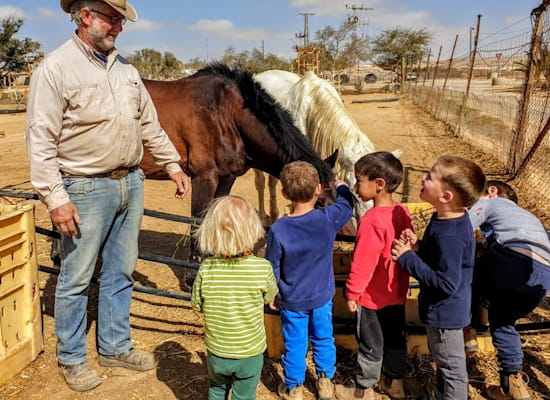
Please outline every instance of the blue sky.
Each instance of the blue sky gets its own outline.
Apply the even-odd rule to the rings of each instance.
[[[435,35],[431,46],[435,52],[443,45],[443,55],[449,54],[456,34],[460,35],[457,50],[458,56],[467,54],[470,41],[469,29],[476,26],[476,16],[482,13],[480,43],[513,36],[531,29],[529,15],[532,9],[539,5],[542,0],[463,0],[459,1],[443,0],[381,0],[358,1],[346,0],[193,0],[131,0],[131,4],[136,8],[139,18],[137,23],[128,22],[117,40],[117,47],[123,55],[131,55],[136,49],[153,48],[161,52],[170,51],[183,62],[197,57],[209,61],[219,58],[230,45],[239,52],[264,47],[266,53],[273,53],[288,59],[294,56],[293,46],[301,43],[294,35],[304,31],[304,17],[299,13],[314,13],[309,18],[310,37],[328,25],[336,28],[353,13],[351,6],[373,9],[355,12],[360,22],[358,29],[362,35],[374,36],[382,30],[397,27],[420,29],[425,28]],[[17,37],[21,39],[27,37],[41,43],[43,52],[48,53],[69,38],[74,28],[73,24],[59,6],[59,0],[3,0],[0,4],[0,19],[12,16],[24,18],[24,24]]]

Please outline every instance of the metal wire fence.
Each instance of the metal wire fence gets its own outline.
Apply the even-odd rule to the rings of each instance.
[[[478,42],[480,22],[479,17],[473,50],[458,58],[452,54],[448,61],[430,61],[429,56],[416,68],[419,76],[415,82],[409,81],[404,85],[403,90],[415,104],[419,105],[439,120],[444,122],[455,134],[474,146],[495,157],[502,165],[501,175],[514,182],[518,189],[536,193],[539,202],[547,205],[550,201],[550,191],[546,188],[550,179],[550,137],[548,133],[550,125],[550,30],[549,1],[545,0],[530,13],[531,28],[507,37],[498,37]],[[543,221],[550,224],[550,207],[538,207],[544,215],[540,216]],[[453,47],[453,53],[458,35]]]

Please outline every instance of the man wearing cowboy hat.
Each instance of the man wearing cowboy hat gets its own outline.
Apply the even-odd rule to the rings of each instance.
[[[61,372],[70,388],[77,391],[90,390],[102,383],[99,375],[87,362],[86,336],[88,291],[98,256],[102,258],[99,287],[97,330],[98,363],[107,367],[123,367],[139,371],[153,370],[158,362],[153,354],[132,347],[129,316],[133,284],[132,276],[138,256],[138,238],[143,212],[144,190],[144,174],[138,166],[142,159],[144,145],[177,186],[176,198],[184,198],[189,188],[189,179],[178,164],[180,157],[171,141],[160,126],[154,106],[135,68],[116,52],[115,41],[126,20],[137,21],[137,12],[126,0],[61,0],[61,7],[76,23],[77,29],[72,38],[47,56],[32,76],[27,111],[26,139],[29,157],[32,183],[49,212],[53,224],[61,233],[61,266],[56,288],[55,322],[58,339],[57,353]]]

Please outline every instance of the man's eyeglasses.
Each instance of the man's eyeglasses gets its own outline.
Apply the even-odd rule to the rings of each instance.
[[[93,12],[102,16],[109,22],[113,25],[115,25],[119,22],[122,26],[126,23],[127,19],[126,17],[115,16],[104,13],[97,10],[90,9],[90,12]]]

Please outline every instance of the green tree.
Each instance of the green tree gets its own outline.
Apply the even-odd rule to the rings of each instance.
[[[359,37],[356,31],[356,24],[352,21],[344,21],[338,29],[328,26],[321,30],[316,32],[312,44],[320,49],[319,63],[320,63],[319,69],[323,71],[329,71],[335,73],[353,66],[361,61],[365,61],[369,58],[368,39]]]
[[[185,63],[184,67],[190,70],[197,70],[202,68],[206,66],[206,62],[198,57],[193,58],[195,59],[191,59],[186,63]]]
[[[221,62],[230,66],[245,69],[253,73],[256,73],[271,69],[277,69],[290,70],[290,63],[284,59],[272,53],[265,54],[261,49],[255,48],[250,51],[244,51],[239,53],[238,54],[234,46],[230,46],[225,51],[221,59]]]
[[[28,61],[32,58],[36,58],[42,55],[37,53],[40,48],[40,43],[36,42],[29,38],[18,40],[15,36],[23,24],[23,19],[13,17],[9,17],[1,20],[0,33],[0,71],[4,72],[21,72],[26,70]]]
[[[137,68],[142,78],[147,79],[173,79],[181,76],[183,65],[171,52],[165,52],[163,56],[159,51],[152,49],[142,49],[135,51],[134,54],[128,57],[128,61]]]
[[[173,53],[169,52],[165,52],[163,58],[163,65],[161,69],[161,74],[162,78],[167,79],[174,79],[180,77],[183,67],[183,63],[177,59]]]
[[[398,28],[389,29],[382,31],[379,35],[375,37],[372,43],[372,48],[373,60],[376,65],[384,69],[391,70],[400,73],[401,64],[404,56],[408,65],[417,65],[422,56],[425,48],[433,38],[433,34],[429,32],[424,28],[418,30],[396,27]]]

